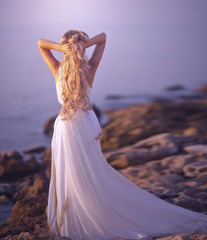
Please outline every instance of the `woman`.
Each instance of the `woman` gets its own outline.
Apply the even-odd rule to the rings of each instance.
[[[96,116],[91,107],[90,100],[94,77],[104,51],[106,42],[106,33],[101,33],[89,39],[88,35],[82,31],[70,30],[63,35],[59,44],[49,41],[41,39],[38,42],[39,48],[43,58],[55,77],[56,81],[57,97],[62,106],[59,114],[54,123],[54,131],[51,146],[52,153],[51,176],[49,191],[47,212],[48,224],[55,237],[64,236],[71,238],[73,240],[80,240],[87,239],[94,240],[124,238],[137,239],[151,239],[156,236],[163,236],[168,234],[191,233],[198,232],[203,233],[207,233],[207,216],[203,214],[194,212],[169,203],[156,197],[140,188],[110,166],[104,157],[101,149],[100,138],[103,134]],[[84,54],[85,49],[95,44],[95,48],[91,57],[88,62]],[[60,51],[64,53],[61,63],[52,55],[50,49]]]

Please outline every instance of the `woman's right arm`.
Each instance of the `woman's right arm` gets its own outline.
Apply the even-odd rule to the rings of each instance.
[[[51,50],[55,50],[60,51],[64,53],[68,51],[68,46],[64,45],[61,45],[57,43],[47,40],[43,39],[39,39],[38,42],[39,49],[42,56],[45,62],[53,74],[56,80],[57,76],[57,71],[59,67],[59,62],[53,55],[51,51]]]
[[[102,58],[106,43],[106,34],[103,32],[89,39],[87,43],[85,44],[85,48],[91,47],[92,45],[96,45],[92,55],[89,61],[88,61],[91,67],[91,71],[95,74],[96,71]]]

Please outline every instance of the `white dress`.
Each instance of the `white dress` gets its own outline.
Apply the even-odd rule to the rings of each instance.
[[[76,121],[62,121],[60,115],[57,116],[54,125],[54,131],[51,144],[52,155],[51,174],[47,211],[47,218],[50,229],[56,237],[61,236],[65,236],[75,240],[98,240],[124,238],[131,239],[149,240],[156,236],[164,236],[169,234],[190,233],[207,233],[207,215],[191,211],[169,203],[145,191],[129,180],[109,165],[102,152],[100,142],[100,138],[103,134],[97,118],[93,110],[89,110],[89,114],[80,109],[75,114]],[[61,94],[60,77],[56,84],[58,100],[61,104]],[[88,95],[90,99],[92,89],[88,87]],[[61,69],[59,69],[59,75],[61,75]]]

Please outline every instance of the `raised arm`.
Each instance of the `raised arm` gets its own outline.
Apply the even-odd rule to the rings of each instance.
[[[102,58],[106,43],[106,34],[103,32],[97,35],[96,35],[90,39],[89,39],[87,43],[86,42],[84,48],[87,48],[93,46],[91,45],[96,45],[92,55],[89,61],[88,61],[91,67],[91,71],[95,74],[96,71]]]
[[[39,39],[38,42],[39,49],[42,56],[45,62],[53,74],[56,80],[57,78],[57,73],[60,63],[53,55],[51,51],[51,50],[55,50],[60,51],[64,53],[67,52],[68,48],[68,46],[61,45],[57,43],[47,40],[43,39]]]

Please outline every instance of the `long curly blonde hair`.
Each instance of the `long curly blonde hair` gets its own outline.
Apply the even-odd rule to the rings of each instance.
[[[88,84],[86,80],[86,74],[88,70],[89,66],[88,61],[84,54],[85,54],[85,49],[82,49],[82,45],[78,42],[82,41],[85,42],[90,38],[85,32],[76,30],[68,30],[62,37],[60,41],[60,45],[67,45],[70,47],[68,52],[64,54],[63,58],[60,64],[62,70],[62,74],[60,79],[62,88],[62,99],[63,103],[60,112],[61,117],[62,115],[62,120],[72,119],[76,112],[79,107],[86,112],[91,109],[91,107],[87,93]]]

